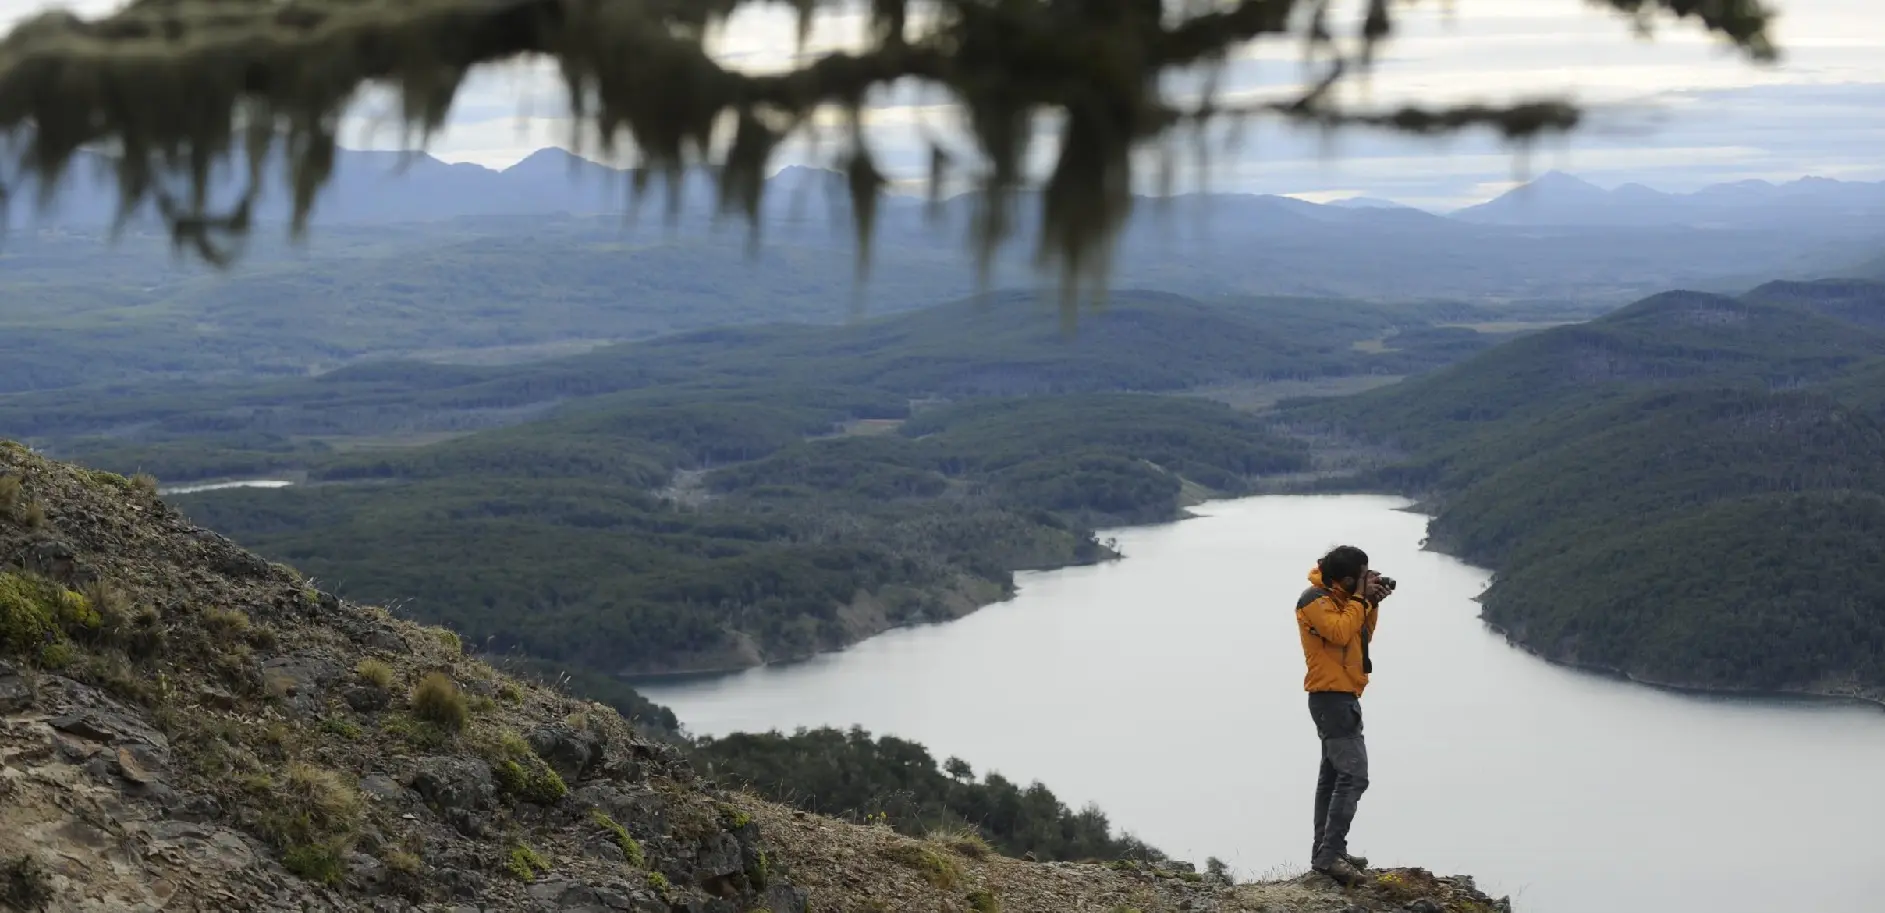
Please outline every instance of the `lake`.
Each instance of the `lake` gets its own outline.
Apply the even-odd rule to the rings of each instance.
[[[1362,546],[1400,588],[1383,607],[1365,708],[1372,781],[1351,834],[1351,848],[1377,865],[1413,865],[1473,877],[1492,895],[1509,894],[1522,913],[1855,913],[1885,909],[1885,712],[1873,705],[1683,695],[1549,665],[1509,645],[1476,617],[1488,572],[1420,548],[1426,520],[1392,497],[1262,497],[1200,506],[1198,520],[1113,532],[1127,558],[1107,565],[1021,575],[1018,597],[948,624],[889,632],[845,651],[798,664],[641,688],[651,699],[669,705],[694,734],[854,725],[923,742],[939,760],[955,755],[1019,781],[1042,780],[1073,808],[1093,801],[1122,829],[1196,865],[1215,855],[1248,877],[1299,871],[1307,862],[1317,745],[1306,707],[1293,605],[1316,555],[1342,541]]]

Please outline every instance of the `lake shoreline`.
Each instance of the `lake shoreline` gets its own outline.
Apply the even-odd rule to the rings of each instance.
[[[944,618],[860,628],[856,636],[834,646],[750,662],[725,662],[654,669],[623,668],[613,673],[614,677],[628,686],[670,684],[675,682],[729,676],[756,669],[789,667],[843,652],[871,638],[893,631],[943,625],[960,620],[985,608],[1010,601],[1017,595],[1010,591],[995,599],[974,602]],[[1150,529],[1207,517],[1192,509],[1213,503],[1226,503],[1260,497],[1335,497],[1358,494],[1400,498],[1404,496],[1386,492],[1335,492],[1318,491],[1293,493],[1265,492],[1225,496],[1200,496],[1189,492],[1181,498],[1173,514],[1163,519],[1138,522],[1121,522],[1094,529],[1095,535],[1108,553],[1097,560],[1011,568],[1014,573],[1049,572],[1125,560],[1129,556],[1112,550],[1106,533],[1110,531]],[[1394,508],[1401,511],[1415,512],[1415,504]],[[949,590],[936,595],[952,595]]]
[[[989,607],[1011,601],[1017,595],[1018,589],[1007,589],[994,599],[980,599],[969,596],[962,588],[947,588],[929,592],[951,607],[946,617],[895,623],[880,618],[856,624],[842,643],[826,647],[747,662],[716,663],[698,666],[680,666],[656,670],[627,668],[616,670],[614,677],[630,687],[729,676],[755,669],[788,667],[845,651],[872,638],[892,631],[945,625],[959,620]],[[1042,572],[1093,566],[1123,560],[1125,556],[1113,550],[1101,539],[1104,555],[1096,559],[1009,569],[1015,573]],[[1181,509],[1180,515],[1169,520],[1107,527],[1107,529],[1149,528],[1196,517],[1190,511]]]
[[[1885,691],[1838,692],[1827,690],[1787,689],[1762,689],[1696,685],[1654,679],[1602,664],[1574,661],[1551,655],[1516,637],[1508,629],[1484,618],[1482,613],[1481,621],[1508,643],[1531,656],[1555,666],[1675,693],[1695,696],[1736,697],[1755,699],[1789,699],[1864,704],[1885,710]]]

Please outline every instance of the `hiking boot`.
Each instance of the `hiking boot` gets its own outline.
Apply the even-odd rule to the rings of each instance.
[[[1351,855],[1344,855],[1343,859],[1356,870],[1364,872],[1369,868],[1369,862],[1366,857]]]
[[[1344,887],[1353,887],[1363,882],[1366,877],[1345,856],[1325,865],[1314,866],[1314,871],[1328,877]]]

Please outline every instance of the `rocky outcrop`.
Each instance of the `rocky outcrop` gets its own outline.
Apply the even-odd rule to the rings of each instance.
[[[721,790],[696,776],[674,747],[640,737],[614,710],[504,675],[465,653],[456,636],[345,602],[189,523],[155,496],[155,486],[50,462],[0,441],[0,907],[53,911],[299,911],[794,913],[846,911],[1245,911],[1440,910],[1491,913],[1501,908],[1463,883],[1402,871],[1350,892],[1313,879],[1233,887],[1183,871],[1020,862],[812,816]]]

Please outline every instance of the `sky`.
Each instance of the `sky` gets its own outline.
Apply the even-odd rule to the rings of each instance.
[[[1493,197],[1528,176],[1557,168],[1607,187],[1635,181],[1669,191],[1690,191],[1712,183],[1751,179],[1786,181],[1809,175],[1858,180],[1885,180],[1885,7],[1874,0],[1777,0],[1783,61],[1771,66],[1754,65],[1688,26],[1665,24],[1653,40],[1638,39],[1624,20],[1583,0],[1455,0],[1453,17],[1435,0],[1402,6],[1398,35],[1368,87],[1371,101],[1499,102],[1551,94],[1578,100],[1591,110],[1586,127],[1522,156],[1484,135],[1420,141],[1372,132],[1346,132],[1332,138],[1279,125],[1260,125],[1237,148],[1216,151],[1207,173],[1180,175],[1183,189],[1287,194],[1318,201],[1370,195],[1442,211]],[[481,71],[467,83],[448,128],[426,146],[439,159],[503,168],[547,145],[570,145],[560,85],[549,66],[528,64]],[[914,129],[919,122],[947,130],[955,111],[941,99],[880,99],[869,121],[872,146],[892,179],[912,187],[926,174],[927,154]],[[720,58],[744,70],[779,69],[793,60],[795,24],[784,6],[768,4],[738,15],[719,43]],[[1224,85],[1233,97],[1273,93],[1298,85],[1302,75],[1294,43],[1272,42],[1247,48],[1233,64]],[[384,99],[367,98],[348,120],[344,143],[353,148],[402,148],[403,137],[384,126]],[[812,51],[852,42],[862,26],[856,17],[832,16],[813,35]],[[10,23],[49,5],[29,0],[0,0],[0,22]],[[93,14],[117,5],[106,0],[50,4]],[[777,164],[830,164],[794,147]]]

